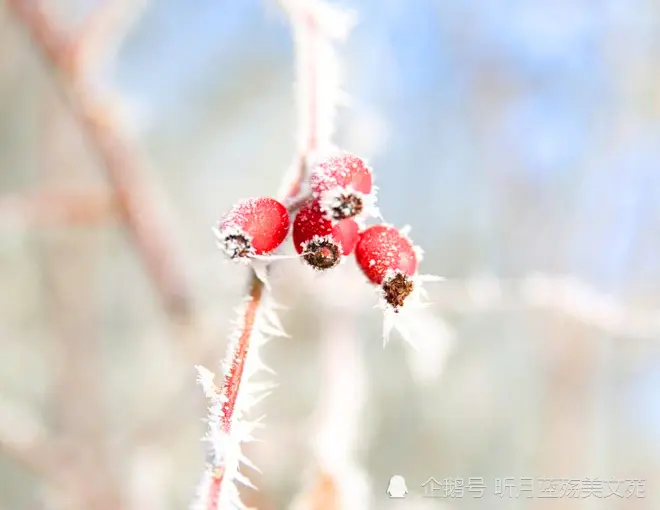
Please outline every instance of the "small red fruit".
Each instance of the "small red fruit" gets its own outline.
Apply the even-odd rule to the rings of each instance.
[[[295,249],[309,265],[316,269],[321,270],[329,269],[336,266],[341,260],[343,256],[350,255],[353,251],[357,242],[358,234],[358,225],[351,219],[346,219],[335,221],[328,219],[322,212],[318,201],[313,200],[306,203],[299,211],[294,221],[292,234]]]
[[[396,310],[403,305],[405,300],[414,290],[414,277],[418,264],[418,253],[415,247],[405,234],[390,225],[376,225],[368,228],[360,234],[355,251],[356,260],[361,269],[371,282],[381,287],[385,301]]]
[[[216,232],[219,240],[220,246],[231,259],[238,259],[267,254],[277,248],[285,239],[289,229],[290,219],[286,207],[276,200],[269,197],[256,197],[242,200],[235,204],[232,208],[222,219]]]
[[[372,171],[360,157],[347,153],[341,153],[329,157],[318,163],[311,172],[309,184],[315,198],[319,200],[323,212],[331,219],[339,220],[356,216],[364,212],[368,205],[366,202],[373,202],[375,198],[372,194]]]

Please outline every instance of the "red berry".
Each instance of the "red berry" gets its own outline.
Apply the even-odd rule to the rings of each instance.
[[[368,228],[360,234],[355,253],[357,263],[370,281],[382,288],[385,300],[396,309],[403,305],[405,299],[412,293],[414,286],[413,277],[417,269],[418,261],[417,251],[411,241],[402,233],[394,227],[386,225],[376,225]]]
[[[221,248],[233,259],[266,254],[276,249],[286,238],[289,228],[290,219],[286,207],[276,200],[268,197],[256,197],[242,200],[235,204],[232,208],[221,220],[217,234],[219,238]]]
[[[336,221],[328,219],[321,210],[318,201],[314,200],[305,204],[298,213],[293,223],[293,240],[296,251],[303,255],[303,259],[314,268],[319,270],[330,269],[338,264],[343,256],[350,255],[354,249],[358,239],[358,225],[351,219]]]
[[[372,175],[371,170],[361,158],[348,153],[341,153],[322,160],[315,166],[310,175],[309,184],[315,198],[320,201],[323,212],[330,218],[338,220],[356,216],[363,212],[366,206],[365,199],[372,194]]]

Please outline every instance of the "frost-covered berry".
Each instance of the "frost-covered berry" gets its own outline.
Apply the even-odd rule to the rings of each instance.
[[[352,253],[357,242],[358,234],[358,225],[351,219],[346,219],[335,221],[327,218],[321,210],[320,205],[317,200],[311,200],[300,209],[294,221],[292,235],[295,249],[309,265],[318,270],[325,270],[337,266],[343,257]]]
[[[321,208],[325,215],[332,219],[339,220],[375,212],[375,192],[372,182],[372,172],[363,159],[348,153],[339,153],[326,158],[317,163],[310,174],[309,185],[315,198],[319,200]]]
[[[380,305],[384,312],[383,335],[384,344],[388,342],[392,329],[398,330],[406,341],[414,346],[419,338],[419,326],[424,322],[423,309],[425,305],[426,293],[423,287],[423,282],[438,281],[443,279],[433,275],[419,275],[418,266],[422,256],[422,250],[413,244],[408,237],[408,227],[400,230],[388,225],[376,225],[366,229],[360,234],[355,251],[357,263],[370,281],[378,286],[381,299]]]
[[[355,250],[356,261],[364,273],[371,282],[381,287],[385,301],[396,310],[403,305],[406,299],[414,290],[414,277],[417,271],[419,250],[413,244],[404,233],[392,226],[386,225],[376,225],[368,228],[361,233]]]
[[[290,219],[286,207],[276,200],[268,197],[256,197],[242,200],[235,204],[232,208],[222,219],[216,232],[219,245],[228,256],[233,259],[245,259],[256,256],[265,255],[276,249],[285,239],[289,229]]]

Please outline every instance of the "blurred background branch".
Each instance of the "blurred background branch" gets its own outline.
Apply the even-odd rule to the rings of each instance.
[[[82,189],[61,189],[61,186],[53,186],[46,189],[39,189],[0,198],[0,223],[3,228],[13,228],[26,227],[33,228],[79,226],[95,226],[109,224],[116,218],[115,203],[111,194],[107,190],[90,188]]]
[[[171,218],[165,219],[164,207],[167,203],[156,198],[152,183],[145,172],[141,156],[119,126],[120,120],[116,115],[119,107],[100,95],[87,81],[86,70],[78,65],[79,47],[86,47],[84,38],[73,46],[71,36],[61,32],[36,0],[8,0],[8,7],[23,24],[34,42],[55,69],[64,85],[64,91],[73,112],[102,161],[116,201],[118,210],[145,267],[171,316],[187,320],[193,312],[192,296],[183,265],[182,246],[172,237]],[[106,14],[104,5],[98,19],[105,20]],[[112,40],[120,34],[106,33]],[[102,46],[101,40],[94,40],[96,47]],[[140,7],[139,3],[131,8]]]

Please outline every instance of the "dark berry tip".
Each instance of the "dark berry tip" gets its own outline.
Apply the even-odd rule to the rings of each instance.
[[[223,248],[224,250],[231,259],[247,257],[251,251],[251,245],[249,240],[244,235],[238,234],[232,234],[224,237]]]
[[[404,304],[406,298],[413,292],[414,286],[412,279],[408,276],[402,273],[398,273],[393,276],[384,280],[382,285],[385,301],[392,306],[395,312],[398,312],[400,307]]]
[[[326,270],[335,267],[341,261],[341,247],[336,243],[330,240],[313,240],[308,242],[303,252],[303,258],[309,265],[318,270]]]
[[[331,207],[332,215],[335,220],[339,220],[354,217],[360,214],[364,208],[364,203],[361,197],[352,193],[347,194],[340,194],[333,202],[333,206]]]

